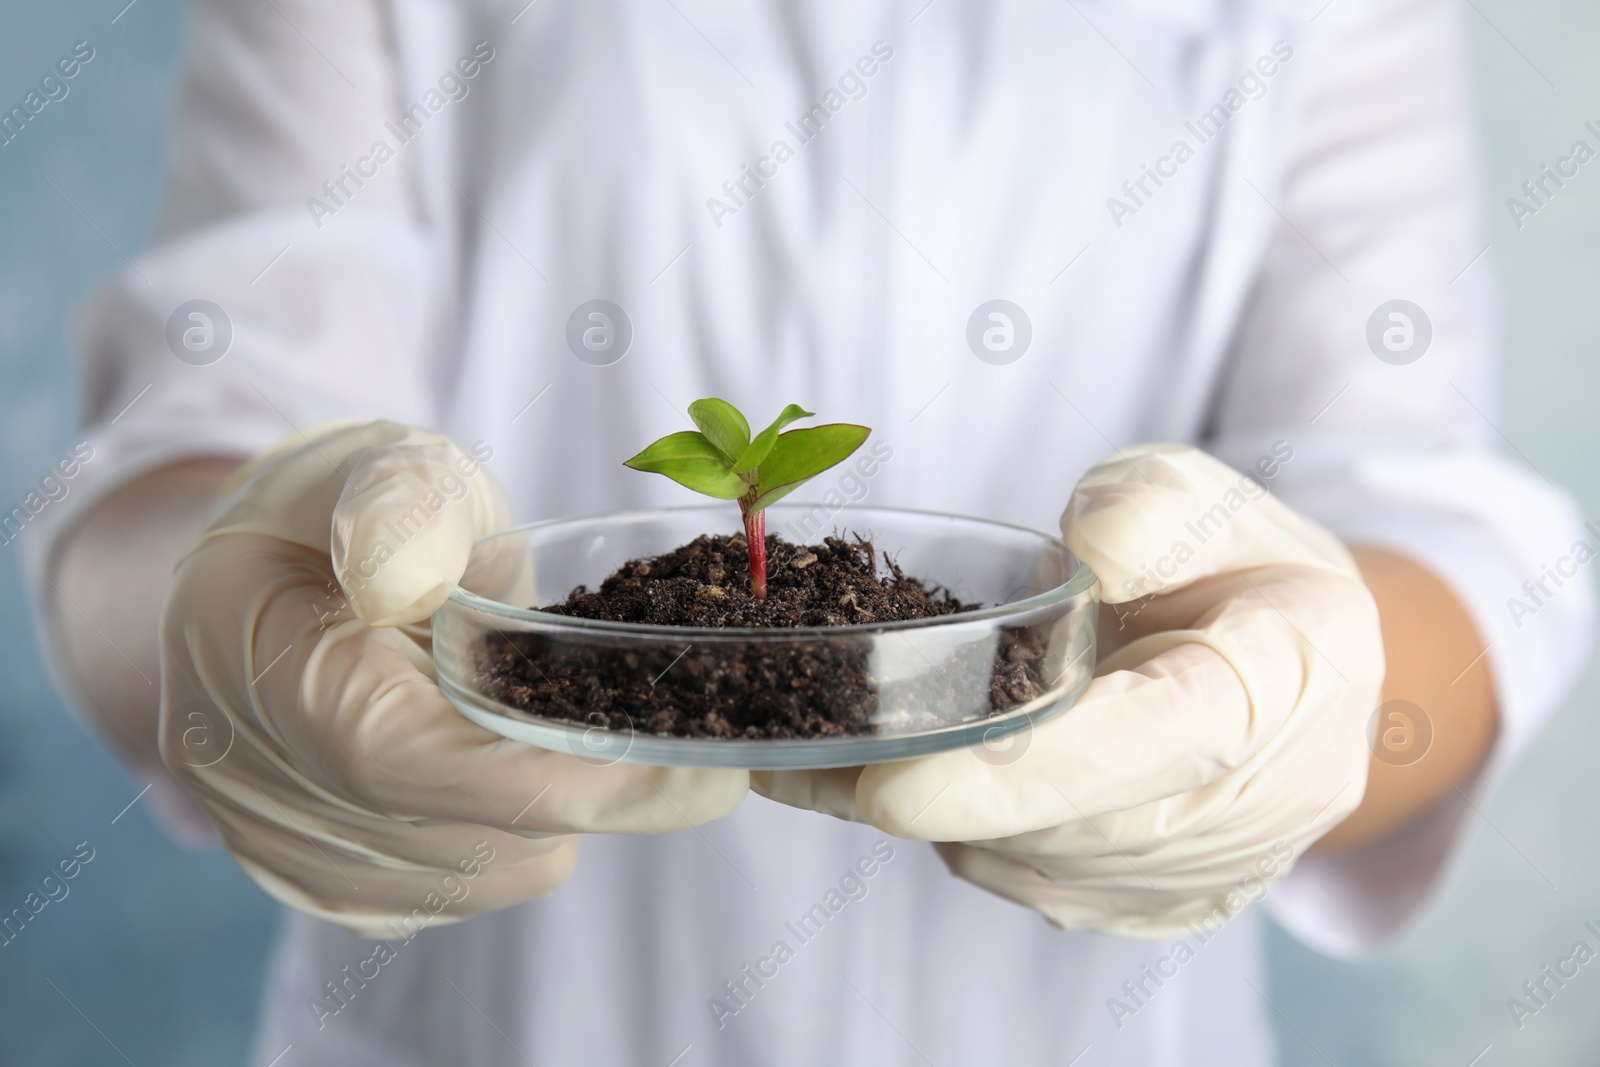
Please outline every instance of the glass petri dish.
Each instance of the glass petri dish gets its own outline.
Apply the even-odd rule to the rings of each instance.
[[[902,760],[968,745],[989,762],[1008,762],[1025,749],[1030,729],[1073,704],[1093,678],[1099,582],[1058,537],[1012,525],[952,515],[878,507],[779,503],[767,511],[768,530],[798,544],[819,543],[825,536],[861,536],[891,555],[904,572],[981,608],[925,620],[782,629],[677,627],[587,620],[540,611],[527,605],[558,603],[579,584],[594,589],[624,562],[663,554],[703,534],[738,530],[737,512],[725,504],[642,510],[532,523],[477,542],[462,582],[433,619],[433,649],[440,687],[465,717],[500,735],[602,764],[624,761],[660,765],[762,769],[821,769]],[[769,715],[778,690],[790,712],[799,704],[831,734],[779,738],[742,736],[747,725]],[[709,700],[725,709],[718,736],[694,735],[676,712],[700,711]],[[583,693],[595,691],[597,673],[606,680],[605,713],[587,711]],[[514,674],[543,684],[519,685]]]

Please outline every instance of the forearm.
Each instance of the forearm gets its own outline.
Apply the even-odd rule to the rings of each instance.
[[[1484,643],[1464,606],[1438,577],[1410,558],[1375,547],[1357,546],[1351,549],[1379,608],[1387,667],[1381,701],[1405,700],[1417,706],[1431,726],[1431,743],[1418,759],[1413,752],[1371,759],[1366,793],[1359,809],[1320,841],[1318,847],[1337,851],[1381,839],[1427,811],[1477,770],[1491,748],[1498,732],[1498,714],[1488,655],[1483,655]]]
[[[159,623],[174,565],[196,535],[219,488],[237,464],[232,460],[208,457],[170,466],[127,483],[98,504],[72,531],[55,556],[50,581],[52,636],[66,685],[107,738],[128,761],[140,767],[159,766],[156,731],[159,714]]]

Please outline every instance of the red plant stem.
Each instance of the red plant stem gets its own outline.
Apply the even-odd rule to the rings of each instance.
[[[752,596],[756,599],[765,599],[767,595],[767,563],[765,541],[765,519],[764,510],[753,512],[745,512],[743,517],[749,557]]]

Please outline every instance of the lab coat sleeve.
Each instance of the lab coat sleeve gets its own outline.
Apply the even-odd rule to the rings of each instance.
[[[439,321],[438,261],[415,208],[406,150],[385,127],[395,112],[399,74],[383,4],[376,0],[199,0],[192,17],[169,183],[169,204],[157,244],[89,300],[79,321],[84,438],[93,455],[72,482],[70,495],[38,515],[21,546],[45,649],[53,646],[48,586],[55,550],[74,525],[103,495],[135,476],[190,456],[248,456],[307,425],[328,419],[386,417],[418,424],[431,418],[425,352]],[[372,159],[378,141],[389,142],[391,159]],[[191,319],[187,304],[199,300],[213,304]],[[350,169],[376,172],[358,184]],[[160,768],[135,768],[160,780]]]
[[[1502,723],[1497,745],[1476,780],[1390,839],[1340,855],[1311,853],[1267,899],[1273,915],[1310,945],[1331,954],[1361,953],[1394,939],[1428,898],[1489,790],[1561,700],[1583,663],[1591,627],[1590,574],[1577,562],[1600,543],[1567,496],[1533,467],[1520,443],[1507,437],[1496,401],[1496,317],[1483,208],[1464,15],[1457,0],[1351,0],[1329,5],[1300,42],[1305,80],[1293,91],[1291,137],[1275,174],[1250,175],[1275,226],[1214,407],[1207,447],[1349,541],[1389,546],[1425,564],[1450,585],[1469,610],[1488,649],[1480,661],[1460,668],[1491,671]],[[1404,322],[1381,315],[1377,351],[1369,342],[1369,322],[1381,305],[1399,298],[1420,307],[1431,327],[1431,342],[1421,351],[1422,317],[1412,313],[1412,351],[1390,351],[1380,334],[1404,348]]]

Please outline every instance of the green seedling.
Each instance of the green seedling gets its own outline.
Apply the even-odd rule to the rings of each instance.
[[[772,424],[752,438],[747,420],[732,404],[714,397],[693,402],[687,410],[699,431],[680,431],[657,440],[624,464],[630,468],[664,475],[693,490],[718,499],[737,500],[742,514],[750,562],[751,592],[756,599],[767,598],[764,509],[851,455],[870,435],[869,427],[841,423],[784,431],[789,424],[815,414],[789,404]]]

